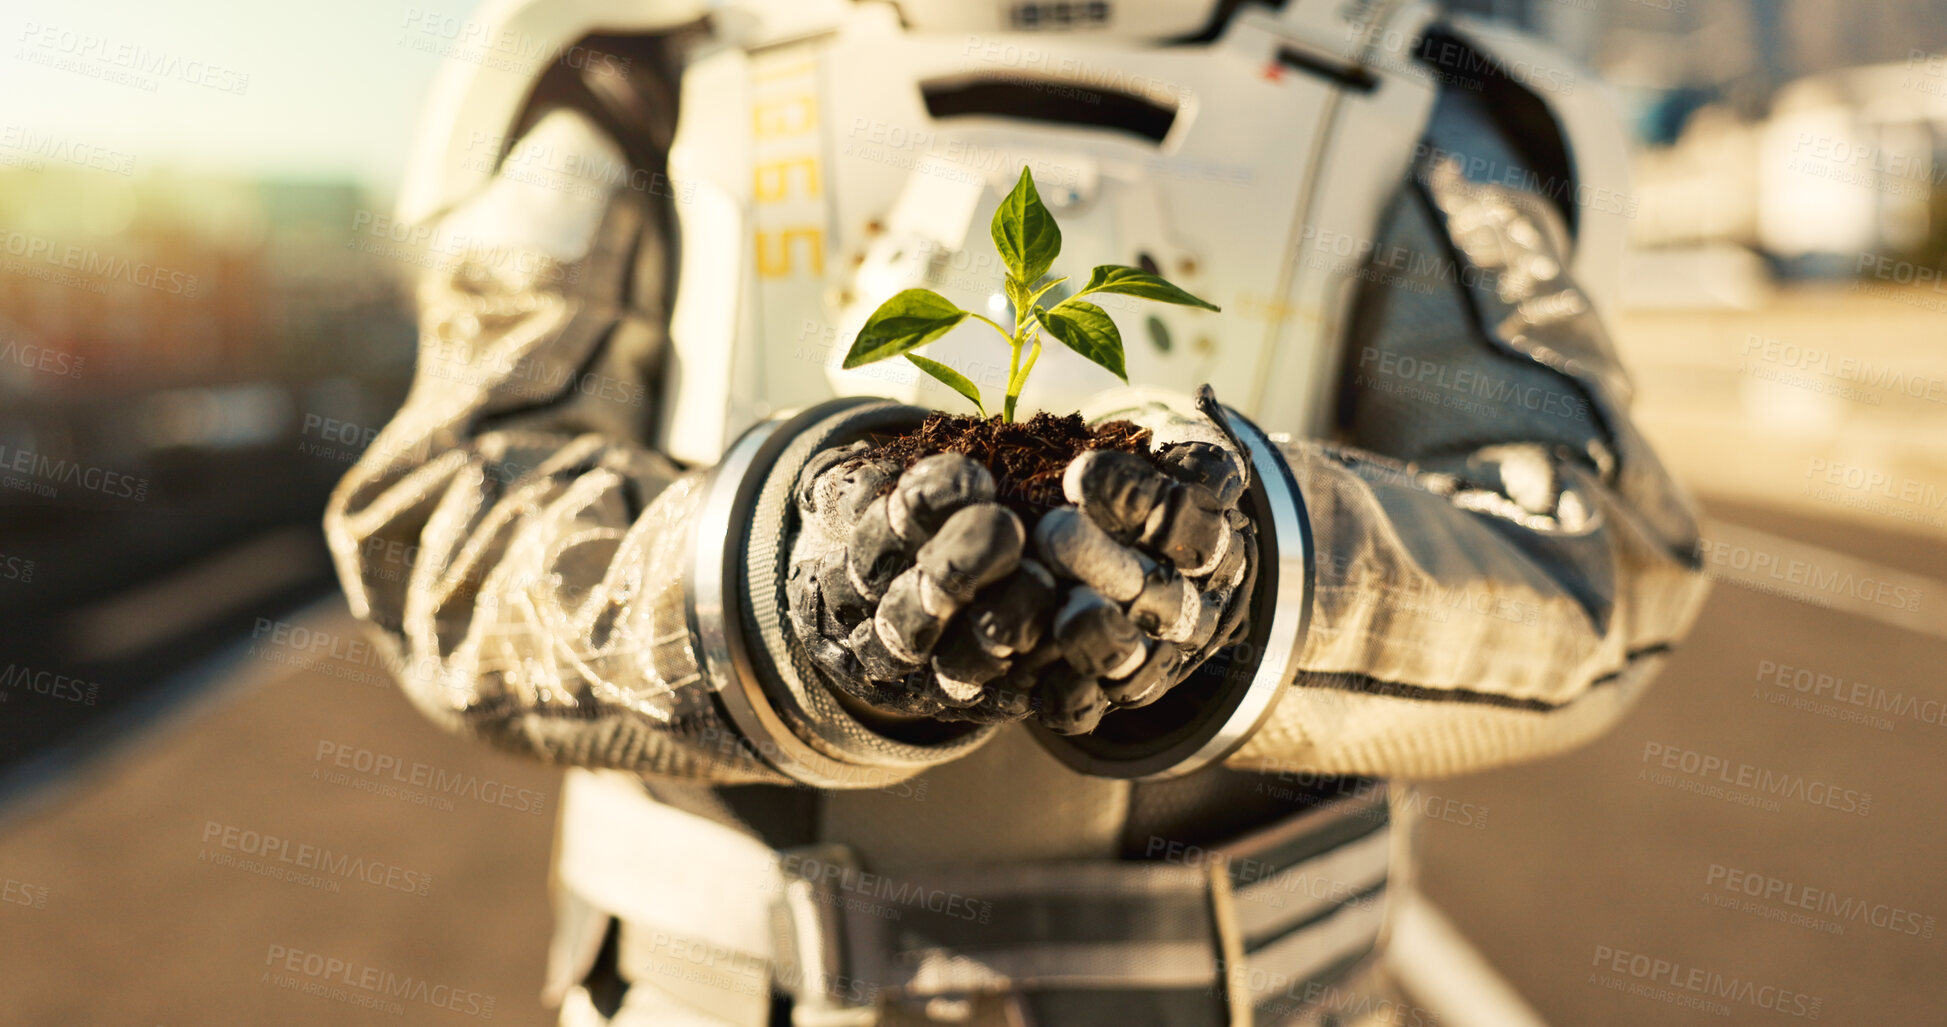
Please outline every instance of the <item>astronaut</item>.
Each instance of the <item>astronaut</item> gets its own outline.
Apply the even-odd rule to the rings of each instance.
[[[1325,1022],[1383,959],[1388,915],[1408,885],[1413,782],[1546,756],[1589,741],[1628,710],[1693,621],[1704,594],[1694,513],[1626,417],[1631,389],[1596,314],[1612,302],[1622,234],[1623,137],[1593,85],[1528,39],[1408,0],[512,0],[431,32],[453,44],[400,203],[424,251],[417,378],[403,408],[333,495],[325,525],[352,610],[382,637],[410,701],[442,726],[566,767],[547,989],[567,1025],[1267,1025]],[[1062,227],[1058,276],[1112,263],[1156,271],[1223,308],[1108,306],[1127,340],[1128,389],[1076,354],[1051,346],[1023,397],[1024,408],[1132,421],[1154,432],[1161,471],[1085,455],[1063,477],[1071,530],[1137,576],[1053,608],[1090,571],[1039,536],[1008,542],[1012,572],[934,589],[965,616],[922,639],[870,566],[926,570],[992,490],[963,465],[864,466],[849,456],[959,399],[900,363],[841,368],[851,337],[887,296],[924,285],[969,310],[1005,313],[987,221],[1025,166]],[[993,339],[966,329],[927,351],[985,384],[1004,372]]]

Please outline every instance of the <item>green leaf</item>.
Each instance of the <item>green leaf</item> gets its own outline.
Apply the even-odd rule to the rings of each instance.
[[[902,354],[932,341],[958,325],[969,314],[938,294],[926,289],[915,288],[902,291],[880,306],[861,329],[842,365],[847,370]]]
[[[924,372],[973,402],[982,417],[987,416],[978,389],[969,379],[949,366],[908,352],[904,357]]]
[[[1035,314],[1048,333],[1076,352],[1108,370],[1127,384],[1123,345],[1119,330],[1106,312],[1099,306],[1072,298],[1058,305],[1053,311],[1036,307]]]
[[[1053,217],[1043,204],[1035,188],[1030,171],[1024,165],[1019,181],[997,208],[991,223],[990,232],[996,248],[1012,276],[1024,285],[1031,285],[1046,273],[1061,249],[1061,233]]]
[[[1069,280],[1068,276],[1063,276],[1044,283],[1030,295],[1026,299],[1027,306],[1031,307],[1037,303],[1048,293]]]
[[[1158,276],[1133,267],[1110,265],[1094,267],[1086,286],[1076,295],[1086,295],[1092,293],[1112,293],[1216,311],[1220,308],[1185,291]]]

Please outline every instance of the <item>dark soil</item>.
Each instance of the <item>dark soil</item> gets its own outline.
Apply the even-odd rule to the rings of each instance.
[[[1042,411],[1025,422],[1004,423],[998,415],[986,419],[933,413],[914,432],[878,439],[873,456],[897,461],[906,468],[926,456],[947,452],[962,453],[986,465],[995,476],[999,500],[1029,521],[1048,509],[1065,504],[1061,480],[1066,467],[1079,454],[1090,449],[1116,450],[1154,459],[1150,431],[1126,421],[1109,421],[1090,429],[1077,413],[1058,417]]]

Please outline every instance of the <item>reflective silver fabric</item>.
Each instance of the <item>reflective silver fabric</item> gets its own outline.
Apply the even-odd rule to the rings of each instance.
[[[647,383],[663,343],[662,235],[655,197],[602,182],[600,176],[527,167],[501,178],[438,225],[430,243],[435,258],[420,287],[422,358],[406,405],[335,491],[325,523],[353,612],[382,630],[401,666],[400,683],[416,705],[443,724],[555,762],[732,782],[785,781],[743,747],[701,684],[683,604],[682,573],[699,494],[697,474],[686,475],[647,446]],[[561,110],[540,120],[523,145],[582,156],[581,168],[623,155],[585,116]]]
[[[1560,212],[1538,196],[1464,179],[1454,163],[1430,163],[1394,205],[1376,250],[1453,256],[1371,288],[1347,352],[1344,441],[1292,441],[1285,450],[1307,506],[1316,557],[1313,611],[1296,681],[1268,722],[1230,761],[1254,769],[1427,778],[1519,761],[1579,745],[1619,718],[1693,621],[1707,590],[1697,564],[1697,530],[1692,508],[1626,419],[1628,386],[1595,312],[1567,274],[1569,237]],[[1495,146],[1479,127],[1439,121],[1434,131],[1471,133],[1474,153]]]

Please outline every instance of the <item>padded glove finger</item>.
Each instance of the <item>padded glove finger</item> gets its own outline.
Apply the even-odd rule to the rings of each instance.
[[[1121,608],[1085,585],[1071,590],[1054,619],[1054,636],[1069,664],[1090,677],[1124,678],[1138,671],[1147,655],[1143,633],[1123,612]]]
[[[1142,543],[1172,563],[1182,574],[1193,577],[1208,575],[1217,568],[1228,550],[1232,532],[1226,520],[1226,511],[1214,493],[1200,485],[1182,485],[1169,495],[1159,516],[1153,516],[1140,539]]]
[[[824,620],[820,565],[794,562],[788,570],[785,587],[788,611],[796,633],[801,636],[809,636],[822,633]]]
[[[1061,663],[1063,650],[1050,638],[1046,638],[1042,644],[1013,658],[1009,671],[987,683],[986,689],[989,696],[1001,696],[995,701],[1011,709],[1018,709],[1023,716],[1039,707],[1038,686],[1048,669]],[[983,706],[990,700],[983,698]]]
[[[816,566],[816,585],[822,600],[822,629],[830,638],[843,639],[862,621],[870,617],[873,610],[872,602],[861,595],[851,583],[846,549],[833,549]]]
[[[991,474],[984,466],[964,455],[948,453],[929,456],[916,462],[902,474],[888,498],[889,523],[895,534],[913,551],[932,536],[955,511],[969,504],[989,502],[995,498],[996,486]]]
[[[1155,565],[1146,573],[1142,591],[1128,606],[1128,616],[1143,632],[1155,638],[1174,643],[1184,643],[1193,636],[1198,624],[1201,603],[1198,589],[1188,580],[1165,565]]]
[[[828,450],[815,454],[800,473],[795,498],[800,512],[807,517],[823,514],[829,523],[841,526],[853,523],[866,505],[885,491],[899,471],[897,465],[865,459],[862,455],[868,447],[864,442]]]
[[[1058,596],[1058,588],[1055,577],[1039,562],[1023,559],[1013,574],[989,588],[967,608],[964,617],[976,639],[990,655],[1003,658],[1034,650],[1046,633]]]
[[[877,629],[876,618],[861,621],[850,634],[845,647],[856,657],[866,676],[873,681],[882,682],[902,681],[923,665],[918,662],[905,660],[895,654],[882,642]]]
[[[845,637],[829,630],[833,623],[824,601],[820,570],[816,565],[792,565],[787,576],[786,587],[789,613],[794,630],[809,656],[828,673],[848,683],[864,681],[863,667],[837,639]]]
[[[1228,596],[1221,593],[1205,591],[1198,594],[1198,606],[1195,624],[1188,637],[1176,644],[1185,652],[1195,652],[1203,649],[1215,635],[1224,617]]]
[[[1109,700],[1093,677],[1072,667],[1062,667],[1040,685],[1039,693],[1042,701],[1040,712],[1041,723],[1058,734],[1073,735],[1086,733],[1096,728],[1109,706]]]
[[[866,600],[875,602],[881,599],[894,578],[911,566],[912,549],[891,528],[888,511],[889,497],[883,497],[872,502],[854,525],[846,545],[848,579],[853,589]]]
[[[821,635],[810,635],[806,644],[806,652],[822,671],[836,683],[855,693],[866,686],[869,676],[861,662],[845,645]]]
[[[1063,475],[1063,495],[1105,530],[1125,539],[1134,539],[1178,485],[1143,458],[1129,453],[1089,449],[1070,462]]]
[[[994,503],[979,503],[956,510],[918,552],[917,564],[931,582],[959,604],[973,600],[977,590],[1011,574],[1019,565],[1026,534],[1018,518],[1006,508]]]
[[[880,601],[873,619],[877,638],[896,659],[905,663],[919,664],[925,662],[944,632],[949,619],[962,605],[944,591],[921,568],[913,567],[896,577]]]
[[[1231,537],[1225,547],[1223,556],[1215,568],[1204,579],[1204,587],[1212,589],[1234,589],[1241,579],[1251,545],[1244,533],[1233,525],[1226,525]]]
[[[1132,601],[1142,590],[1144,569],[1135,552],[1120,544],[1093,520],[1072,508],[1063,507],[1044,513],[1033,531],[1037,551],[1052,570],[1085,583],[1103,595],[1120,602]]]
[[[1158,452],[1158,462],[1169,475],[1181,482],[1199,485],[1209,490],[1224,508],[1234,508],[1241,499],[1246,486],[1242,467],[1238,457],[1229,448],[1205,442],[1189,441],[1168,445]]]
[[[1028,717],[1036,708],[1035,693],[1030,689],[1013,687],[1006,676],[989,684],[981,690],[979,700],[971,706],[963,708],[949,708],[942,711],[943,719],[966,721],[977,723],[1000,723],[1018,721]]]
[[[859,451],[862,447],[855,445],[824,450],[813,455],[800,471],[799,476],[794,486],[793,497],[800,514],[809,517],[819,512],[820,480],[826,472],[831,470]]]
[[[1116,708],[1138,708],[1149,704],[1164,695],[1173,685],[1176,670],[1184,660],[1180,650],[1170,645],[1153,645],[1142,667],[1123,680],[1102,680],[1099,685],[1104,694]]]
[[[1004,674],[1010,667],[1010,661],[991,654],[985,650],[969,624],[963,619],[950,626],[944,639],[936,648],[931,660],[931,666],[938,681],[942,699],[948,705],[964,707],[976,705],[983,697],[983,686]]]

